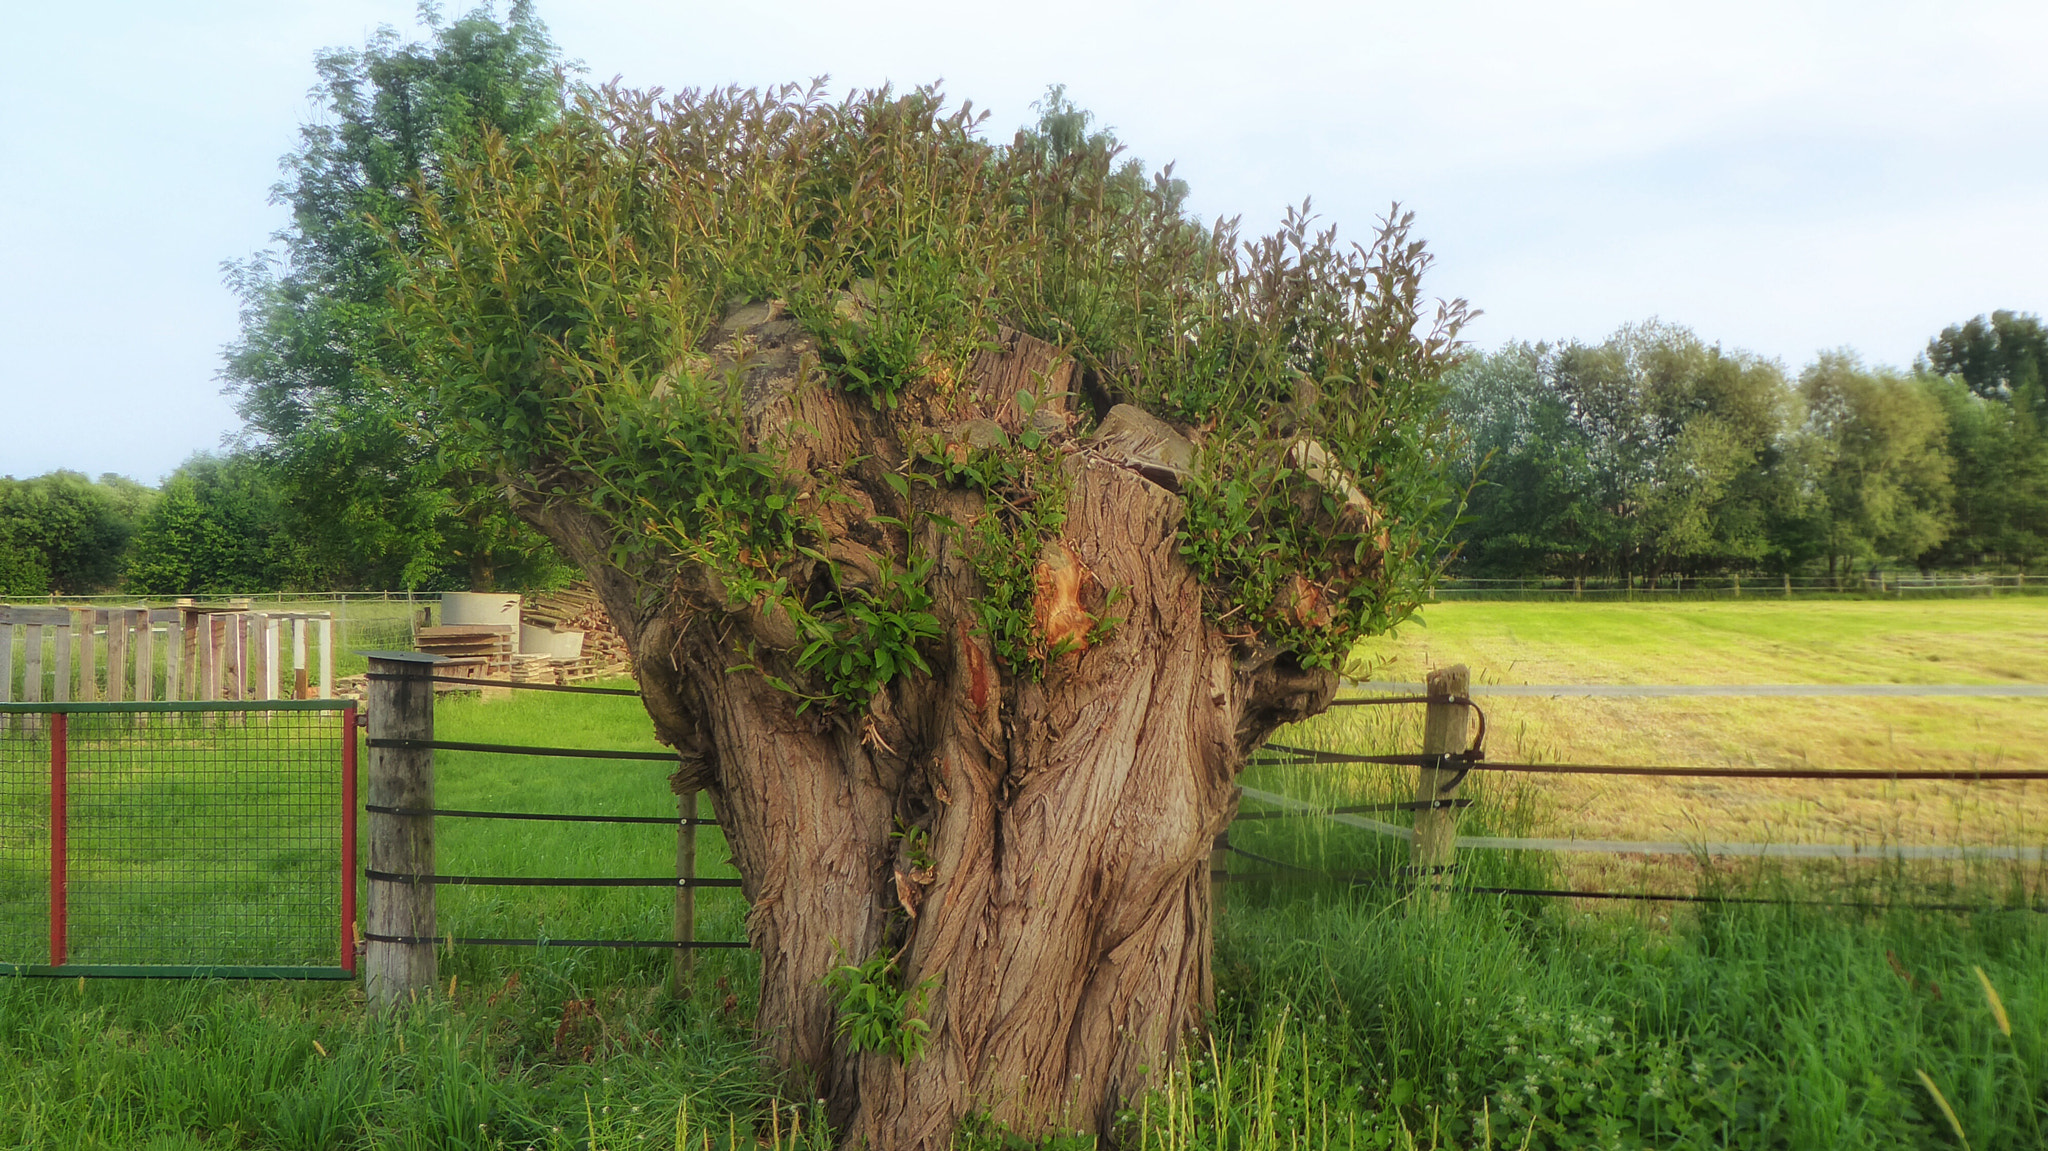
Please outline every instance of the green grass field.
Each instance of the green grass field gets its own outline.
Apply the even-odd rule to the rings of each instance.
[[[1249,881],[1231,886],[1217,937],[1218,1012],[1209,1042],[1193,1046],[1125,1125],[1125,1145],[1147,1149],[1960,1147],[1943,1103],[1975,1149],[2048,1147],[2048,917],[2026,912],[1941,913],[1741,904],[1600,909],[1528,899],[1462,897],[1429,914],[1383,883]],[[0,1148],[577,1148],[826,1146],[803,1099],[783,1099],[747,1051],[754,962],[746,953],[702,953],[686,996],[667,996],[660,953],[460,947],[442,958],[447,987],[395,1022],[365,1020],[352,985],[0,980]],[[1875,603],[1792,604],[1846,615],[1719,618],[1724,607],[1658,606],[1625,626],[1568,605],[1449,605],[1431,609],[1427,658],[1540,681],[1603,680],[1637,648],[1638,680],[1792,681],[1796,662],[1742,664],[1742,650],[1826,627],[1814,642],[1870,668],[1899,666],[1917,636],[1942,637],[1959,652],[2041,624],[2019,604],[1955,602],[1888,616],[1852,614]],[[675,811],[661,765],[442,755],[439,770],[443,806],[660,815]],[[454,873],[661,875],[673,869],[674,834],[665,828],[442,822],[438,870]],[[443,929],[459,935],[660,938],[670,923],[666,890],[443,890]],[[447,700],[438,713],[442,738],[595,747],[653,747],[647,722],[632,701],[526,694],[505,701]],[[1317,870],[1383,871],[1403,861],[1397,841],[1308,818],[1240,822],[1232,840],[1261,855]],[[1848,880],[1862,896],[1914,897],[1928,878],[1896,867],[1849,877],[1745,867],[1693,878],[1721,893],[1829,898]],[[1255,768],[1246,783],[1331,804],[1407,797],[1399,771]],[[1482,777],[1466,830],[1516,835],[1553,825],[1567,810],[1552,787]],[[1363,748],[1412,744],[1417,716],[1373,711],[1324,720],[1288,739]],[[1547,856],[1470,852],[1475,882],[1550,887],[1581,878]],[[1981,871],[1942,878],[1953,895],[1987,905],[2028,887],[2027,875]],[[734,893],[700,892],[700,935],[737,938],[742,910]],[[699,871],[722,875],[723,845],[703,834]],[[1397,658],[1417,659],[1420,628],[1388,645]],[[1560,719],[1558,737],[1618,738]],[[1542,667],[1511,654],[1528,642],[1545,647]],[[984,1151],[1005,1145],[986,1132],[960,1143]],[[1785,701],[1711,701],[1780,708]]]
[[[2048,598],[1927,602],[1843,601],[1634,605],[1459,603],[1433,605],[1397,635],[1371,644],[1376,680],[1417,681],[1428,668],[1464,662],[1477,683],[1663,683],[1696,684],[2048,682]],[[2048,710],[2038,698],[1494,698],[1485,700],[1493,758],[1557,762],[1960,770],[2048,766]],[[1538,834],[1615,839],[2038,845],[2048,840],[2048,788],[2030,784],[1850,783],[1548,777],[1533,809]]]

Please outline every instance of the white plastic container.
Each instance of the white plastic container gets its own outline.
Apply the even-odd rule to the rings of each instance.
[[[521,652],[520,596],[516,594],[445,592],[441,596],[441,624],[445,626],[464,625],[495,625],[507,627],[510,633],[513,654]]]
[[[522,624],[520,630],[520,645],[523,653],[546,655],[557,661],[572,662],[581,656],[585,634],[582,630],[556,630]]]

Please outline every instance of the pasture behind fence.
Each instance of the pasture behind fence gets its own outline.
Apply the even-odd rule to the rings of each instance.
[[[351,978],[354,970],[354,704],[348,701],[0,703],[0,874],[0,973],[39,975]]]
[[[1458,791],[1471,772],[1553,775],[1613,775],[1669,778],[1970,783],[2000,781],[2048,782],[2048,769],[2001,766],[1967,770],[1756,767],[1520,762],[1491,759],[1484,750],[1485,718],[1475,695],[1675,697],[1704,696],[1912,696],[2037,697],[2048,693],[2041,685],[1531,685],[1475,687],[1460,666],[1433,673],[1426,684],[1374,684],[1383,695],[1338,699],[1338,707],[1428,706],[1421,753],[1361,754],[1269,742],[1252,761],[1259,766],[1370,765],[1417,769],[1417,801],[1339,809],[1260,788],[1244,787],[1243,797],[1264,806],[1249,818],[1312,818],[1409,843],[1409,866],[1383,875],[1328,875],[1238,851],[1279,871],[1260,874],[1259,879],[1334,879],[1355,884],[1408,884],[1480,894],[1692,902],[1697,901],[1775,902],[1767,899],[1731,896],[1487,886],[1457,881],[1459,850],[1712,858],[1902,861],[1978,861],[2038,865],[2048,863],[2048,849],[2038,845],[1982,845],[1603,840],[1550,837],[1456,835],[1456,820],[1469,804]],[[1413,811],[1413,827],[1373,818],[1367,812]],[[1233,849],[1227,834],[1218,841],[1214,870],[1231,879],[1221,862]],[[1457,715],[1470,712],[1479,726],[1467,745]],[[1961,904],[1915,904],[1935,910],[1969,910]]]
[[[2048,594],[2048,581],[2019,572],[1955,572],[1871,569],[1860,572],[1845,571],[1834,576],[1750,573],[1699,575],[1671,572],[1654,575],[1598,576],[1463,577],[1440,580],[1431,593],[1436,601],[1655,602],[1711,600],[1760,601],[1803,599],[1946,599]]]
[[[676,764],[674,752],[505,745],[436,739],[434,720],[437,682],[476,688],[476,680],[434,674],[443,658],[419,652],[372,652],[366,677],[369,763],[364,807],[369,830],[368,895],[364,979],[373,1006],[386,1009],[414,991],[433,988],[438,978],[437,948],[442,946],[551,947],[669,950],[672,989],[680,989],[695,949],[748,947],[745,941],[698,939],[695,927],[695,891],[701,888],[738,888],[740,880],[697,875],[695,831],[716,821],[699,817],[696,791],[680,794],[676,818],[582,813],[448,809],[437,806],[436,751]],[[443,819],[671,825],[677,830],[676,868],[671,876],[472,875],[437,871],[436,822]],[[442,886],[527,888],[556,887],[669,889],[674,895],[673,932],[669,939],[458,936],[440,931],[435,893]],[[501,682],[494,687],[570,694],[638,696],[634,690]]]

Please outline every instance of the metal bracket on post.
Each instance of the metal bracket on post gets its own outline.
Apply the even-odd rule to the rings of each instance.
[[[365,988],[372,1010],[380,1013],[406,1001],[413,993],[432,990],[437,980],[435,897],[432,884],[380,878],[376,875],[431,876],[435,871],[433,815],[391,815],[388,809],[428,812],[435,807],[433,750],[396,744],[433,740],[434,685],[430,677],[433,665],[446,662],[445,657],[417,652],[374,651],[361,653],[369,660],[366,703],[370,756],[367,795],[370,849],[366,942],[364,969]]]

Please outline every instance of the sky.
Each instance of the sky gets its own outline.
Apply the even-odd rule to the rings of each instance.
[[[1360,238],[1398,200],[1438,258],[1426,290],[1482,309],[1466,336],[1482,349],[1512,340],[1591,340],[1653,316],[1797,369],[1821,350],[1850,346],[1871,362],[1905,367],[1940,328],[1998,308],[2048,314],[2048,18],[2044,3],[1625,3],[1621,2],[1083,3],[691,3],[680,0],[539,0],[538,12],[588,81],[670,89],[830,78],[832,89],[932,83],[990,113],[989,135],[1005,141],[1054,82],[1154,167],[1173,161],[1201,216],[1241,215],[1247,232],[1263,232],[1304,198],[1343,235]],[[220,265],[262,251],[287,217],[268,197],[300,124],[317,116],[312,59],[322,47],[359,46],[381,24],[418,34],[414,5],[404,0],[106,0],[93,6],[17,5],[0,53],[0,475],[23,477],[61,467],[157,482],[195,451],[219,451],[241,426],[217,374],[239,318]]]

